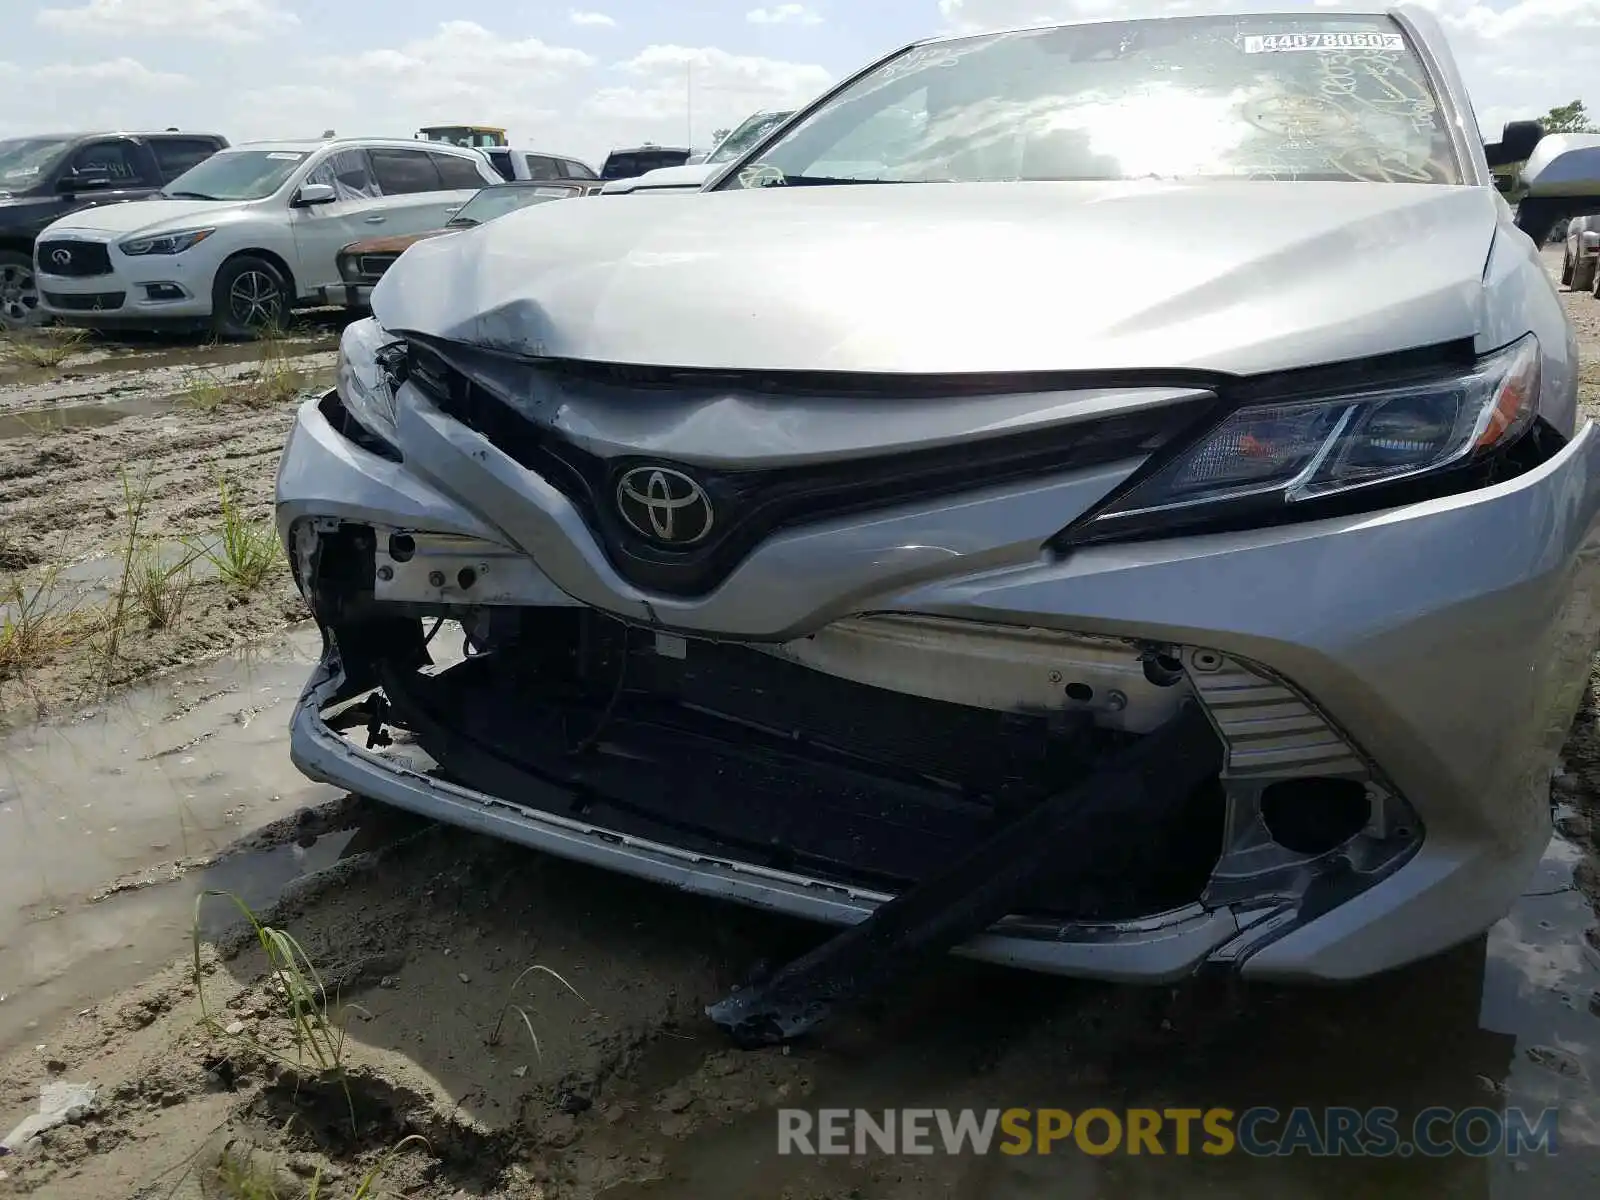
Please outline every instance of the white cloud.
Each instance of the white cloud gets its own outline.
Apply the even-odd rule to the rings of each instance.
[[[184,75],[151,70],[132,58],[120,57],[112,60],[80,64],[51,64],[36,68],[28,73],[34,82],[42,86],[90,84],[101,85],[113,84],[132,89],[153,91],[187,87],[192,82]]]
[[[821,23],[822,17],[804,5],[797,3],[786,3],[750,10],[746,15],[747,21],[757,24],[794,24],[813,25]]]
[[[1595,88],[1593,64],[1600,59],[1600,0],[1417,0],[1438,15],[1461,70],[1485,137],[1494,140],[1503,121],[1540,116],[1552,106],[1583,97],[1600,118],[1600,88]],[[1219,11],[1219,5],[1201,0],[1136,0],[1131,4],[1112,0],[939,0],[938,9],[954,33],[1019,26],[1063,18],[1109,18],[1166,13]],[[1288,0],[1283,9],[1333,7],[1313,0]]]
[[[569,20],[572,24],[581,26],[614,27],[618,24],[615,19],[605,13],[572,9],[574,10],[569,10]]]
[[[757,110],[795,107],[826,88],[834,78],[824,66],[733,54],[714,47],[651,45],[616,67],[630,82],[600,89],[585,102],[584,112],[614,128],[631,131],[624,137],[631,142],[646,140],[682,143],[692,116],[694,144],[709,144],[712,129],[735,125]]]
[[[115,37],[153,36],[198,38],[227,42],[246,42],[296,29],[301,22],[277,0],[89,0],[80,7],[46,8],[37,13],[36,22],[40,27],[64,34]]]
[[[551,34],[549,21],[497,26],[455,19],[386,38],[382,21],[368,21],[366,38],[345,53],[319,23],[316,6],[296,4],[305,24],[298,34],[262,49],[263,43],[214,44],[198,54],[193,43],[153,41],[126,60],[54,49],[45,41],[28,64],[0,65],[0,136],[66,126],[91,129],[124,126],[206,128],[237,142],[274,137],[315,137],[330,127],[343,136],[410,136],[423,126],[448,121],[485,121],[506,127],[513,143],[577,155],[597,165],[610,149],[649,140],[662,143],[708,145],[714,129],[739,123],[756,110],[793,107],[830,85],[834,74],[821,64],[745,55],[710,46],[654,45],[602,59]],[[152,10],[173,11],[180,0],[145,0]],[[46,0],[62,8],[86,0]],[[741,6],[732,17],[737,30],[743,28]]]

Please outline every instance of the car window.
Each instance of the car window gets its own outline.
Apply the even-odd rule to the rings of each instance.
[[[553,180],[561,178],[562,174],[555,160],[545,156],[529,154],[524,156],[529,172],[529,178],[535,180]]]
[[[518,209],[555,200],[570,198],[576,194],[576,189],[565,185],[536,186],[525,183],[488,186],[482,189],[458,211],[451,223],[482,223]]]
[[[451,190],[479,189],[485,185],[486,181],[474,163],[465,157],[449,154],[429,153],[444,188]]]
[[[597,177],[595,173],[587,164],[574,160],[560,160],[568,178],[583,180],[595,180]]]
[[[264,198],[277,192],[310,155],[308,151],[249,149],[228,149],[220,151],[170,182],[162,191],[166,196],[220,200],[251,200]]]
[[[145,178],[146,173],[135,146],[126,140],[109,140],[86,144],[73,155],[69,169],[81,174],[102,174],[110,177],[114,186],[137,186],[141,184],[155,185],[156,181]]]
[[[432,157],[427,151],[375,146],[369,152],[374,173],[384,194],[389,196],[445,190]]]
[[[31,188],[52,172],[57,164],[71,149],[73,143],[70,139],[24,138],[0,139],[0,191]]]
[[[337,200],[342,201],[377,198],[381,192],[370,167],[366,151],[359,149],[344,149],[332,153],[308,173],[304,182],[330,185],[334,187]]]
[[[191,138],[163,138],[149,138],[148,144],[154,156],[164,182],[169,182],[194,166],[212,156],[219,148],[214,141]]]
[[[719,164],[731,161],[753,147],[779,124],[793,114],[788,111],[772,112],[753,115],[720,142],[705,161],[712,164]]]
[[[1464,179],[1444,109],[1406,35],[1390,17],[1310,10],[1295,13],[1112,21],[961,38],[910,48],[830,96],[719,187],[801,185],[846,178],[897,183],[1178,179],[1314,180],[1459,184]]]
[[[487,151],[490,162],[501,177],[507,180],[515,179],[514,166],[510,152],[502,149]]]

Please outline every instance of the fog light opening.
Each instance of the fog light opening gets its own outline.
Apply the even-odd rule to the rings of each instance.
[[[1260,814],[1269,834],[1276,843],[1296,853],[1312,855],[1325,853],[1342,845],[1362,831],[1371,820],[1372,804],[1362,781],[1325,777],[1312,777],[1275,783],[1264,789],[1260,798]]]

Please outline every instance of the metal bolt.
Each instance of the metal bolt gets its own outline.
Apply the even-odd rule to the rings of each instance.
[[[1055,684],[1059,684],[1063,679],[1061,672],[1053,670],[1049,672],[1048,678],[1050,683]]]
[[[1119,691],[1113,690],[1106,695],[1106,705],[1111,711],[1119,712],[1126,708],[1127,702],[1127,698],[1125,694]]]
[[[392,566],[385,565],[378,568],[377,573],[377,578],[381,581],[387,582],[393,579],[394,573]]]
[[[446,580],[443,571],[431,571],[428,577],[430,585],[434,587],[443,587]]]

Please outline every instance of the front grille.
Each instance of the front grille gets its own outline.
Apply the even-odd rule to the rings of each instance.
[[[399,255],[392,253],[370,254],[361,255],[357,261],[357,268],[363,282],[374,282],[383,275],[396,260]]]
[[[681,467],[702,487],[716,514],[711,536],[687,549],[669,548],[646,541],[625,523],[615,503],[619,481],[629,471],[642,465],[673,468],[675,464],[654,458],[600,458],[533,423],[432,353],[411,343],[404,375],[426,391],[449,416],[475,430],[523,466],[538,473],[570,498],[601,542],[613,567],[633,584],[664,594],[697,597],[717,587],[757,545],[783,529],[905,502],[1109,464],[1149,455],[1189,428],[1215,402],[1210,398],[1103,417],[1067,426],[937,448],[804,466],[741,471]],[[839,399],[869,393],[864,381],[857,390],[822,393]],[[551,388],[561,390],[564,367],[551,369]],[[956,387],[945,395],[974,394]]]
[[[96,311],[121,309],[125,299],[125,292],[119,291],[113,292],[82,294],[69,294],[44,291],[42,294],[46,303],[53,308],[65,311]]]
[[[40,273],[64,277],[89,277],[112,273],[107,245],[101,243],[69,239],[53,239],[36,244],[36,260]]]

